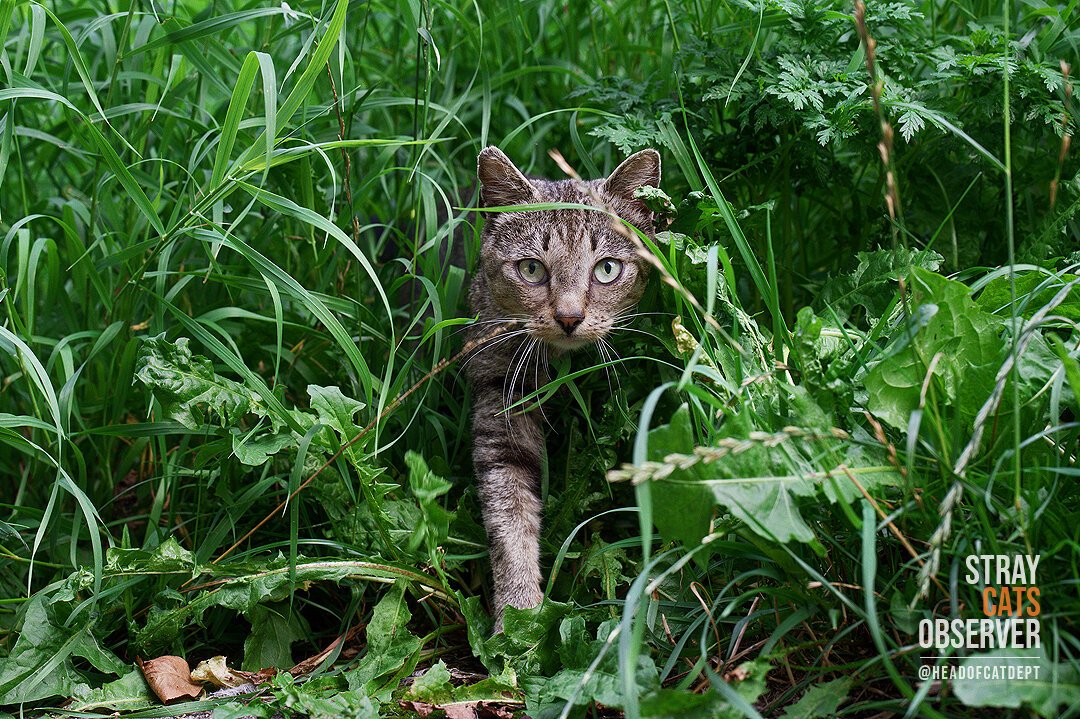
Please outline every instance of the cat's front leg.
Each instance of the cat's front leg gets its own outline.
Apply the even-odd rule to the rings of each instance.
[[[542,506],[540,495],[541,465],[544,441],[541,429],[533,414],[516,412],[508,416],[503,413],[502,387],[499,383],[477,393],[477,403],[473,414],[474,466],[477,476],[494,582],[495,632],[502,632],[504,607],[528,608],[538,605],[542,599],[539,548]]]

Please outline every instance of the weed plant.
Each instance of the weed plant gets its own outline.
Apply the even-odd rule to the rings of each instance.
[[[135,660],[176,653],[194,662],[224,653],[235,668],[282,670],[264,691],[268,704],[217,706],[222,715],[391,716],[407,701],[519,700],[531,717],[584,716],[610,707],[630,717],[731,716],[1068,716],[1080,708],[1080,496],[1078,486],[1080,179],[1069,141],[1077,126],[1069,64],[1080,40],[1074,3],[965,1],[870,2],[862,41],[852,4],[819,0],[561,3],[348,2],[0,0],[0,703],[12,710],[58,707],[96,717],[153,706]],[[552,148],[583,176],[600,177],[630,151],[657,146],[665,161],[663,189],[644,193],[667,220],[649,251],[658,269],[637,318],[604,349],[557,359],[551,383],[529,399],[551,422],[544,482],[547,601],[535,611],[507,611],[505,634],[490,636],[484,538],[469,459],[468,398],[459,361],[468,273],[478,257],[475,156],[494,143],[532,174],[561,177]],[[983,598],[962,576],[967,554],[1040,554],[1041,646],[1006,660],[1040,664],[1041,682],[919,681],[920,665],[977,662],[973,655],[923,660],[916,633],[920,619],[972,616]],[[331,647],[306,673],[285,671]],[[409,689],[400,682],[419,668],[429,671]]]

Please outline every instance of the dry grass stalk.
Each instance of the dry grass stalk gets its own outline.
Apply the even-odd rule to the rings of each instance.
[[[877,75],[876,58],[876,40],[870,35],[866,22],[866,6],[864,0],[855,0],[855,17],[858,33],[865,49],[865,61],[870,80],[870,85],[873,109],[880,123],[882,139],[877,146],[884,166],[886,185],[885,199],[890,218],[894,224],[892,229],[894,242],[897,238],[896,223],[902,216],[898,187],[892,161],[894,138],[894,130],[885,113],[881,101],[885,82]]]
[[[716,447],[694,447],[692,454],[672,453],[664,457],[663,461],[647,461],[638,465],[624,464],[619,468],[610,470],[607,475],[608,482],[629,481],[636,485],[645,482],[665,479],[676,470],[684,470],[699,464],[709,464],[729,455],[736,455],[758,446],[773,448],[792,439],[819,440],[837,439],[842,440],[850,440],[850,435],[842,429],[831,428],[828,433],[817,433],[797,427],[785,427],[778,433],[752,432],[745,438],[720,438]]]
[[[1071,99],[1072,89],[1070,82],[1070,74],[1071,66],[1063,60],[1060,63],[1064,88],[1064,98],[1062,118],[1061,122],[1063,131],[1056,172],[1049,185],[1050,205],[1051,211],[1056,203],[1058,189],[1063,166],[1071,144],[1071,135],[1068,131],[1068,119],[1069,115],[1068,108]]]

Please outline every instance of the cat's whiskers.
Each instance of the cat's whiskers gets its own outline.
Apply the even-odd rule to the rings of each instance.
[[[543,359],[544,367],[544,375],[545,382],[548,378],[547,371],[547,344],[541,341],[537,348],[534,365],[534,376],[533,391],[539,390],[540,386],[540,369],[541,359]],[[544,411],[543,404],[539,395],[536,399],[537,407],[545,424],[550,425]]]
[[[625,312],[616,313],[612,318],[614,320],[618,320],[626,318],[633,318],[647,316],[667,316],[674,317],[676,313],[664,312],[640,312],[632,313],[623,311]]]
[[[470,362],[481,354],[493,348],[504,344],[514,338],[528,333],[528,329],[521,329],[491,338],[483,343],[470,355],[462,365],[463,370]]]
[[[602,338],[598,338],[595,346],[603,364],[602,365],[609,388],[609,393],[614,393],[614,388],[611,379],[611,374],[609,365],[610,361],[605,346],[605,342]]]
[[[520,392],[519,400],[531,391],[527,384],[528,374],[527,369],[530,359],[537,353],[537,349],[541,343],[540,339],[532,337],[528,347],[519,364],[519,367],[516,373],[521,379]],[[527,405],[522,405],[517,411],[524,414],[528,409]],[[510,400],[514,399],[513,395],[514,383],[511,384],[511,395]]]
[[[622,331],[633,332],[645,335],[654,339],[662,343],[662,340],[658,336],[653,333],[643,330],[623,325],[613,325],[610,332]]]
[[[513,428],[510,418],[509,406],[510,404],[509,398],[511,393],[508,389],[508,384],[511,380],[511,369],[514,365],[519,353],[523,354],[528,342],[523,340],[515,349],[510,359],[507,363],[504,378],[501,396],[502,402],[502,414],[506,427],[507,435],[512,439],[514,435]]]
[[[452,336],[456,336],[461,333],[469,329],[487,325],[508,324],[520,324],[528,321],[529,318],[525,316],[513,316],[510,317],[494,319],[476,320],[460,327],[453,331]]]
[[[618,371],[619,364],[621,364],[622,358],[611,344],[605,339],[601,338],[599,341],[605,349],[605,353],[609,358],[611,374],[614,375],[620,394],[623,392]],[[610,386],[610,377],[609,379],[609,388]],[[610,359],[613,355],[614,359]],[[606,370],[610,368],[605,367]]]
[[[527,341],[522,343],[511,359],[509,366],[514,365],[512,376],[508,372],[509,382],[509,390],[506,389],[506,379],[504,379],[504,415],[507,425],[508,434],[513,438],[514,428],[511,419],[510,407],[514,402],[515,389],[518,377],[522,376],[522,397],[525,393],[525,381],[528,375],[522,372],[529,358],[539,341],[536,337],[530,337]],[[521,357],[515,366],[514,361],[518,355],[521,351]],[[525,411],[520,408],[519,412]]]

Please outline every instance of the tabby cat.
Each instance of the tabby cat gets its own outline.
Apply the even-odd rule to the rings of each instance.
[[[606,213],[581,208],[487,213],[483,229],[480,262],[469,292],[470,310],[480,318],[470,328],[470,341],[481,343],[467,361],[466,370],[472,386],[474,461],[493,571],[496,631],[501,631],[504,606],[535,607],[542,599],[539,547],[541,512],[540,484],[544,439],[537,411],[524,411],[526,404],[505,410],[546,382],[547,353],[563,353],[602,341],[619,319],[625,319],[645,289],[649,265],[638,253],[632,233]],[[629,157],[606,179],[589,181],[529,179],[498,149],[490,146],[478,155],[478,173],[483,207],[559,202],[599,206],[619,216],[652,238],[655,218],[642,201],[633,198],[635,189],[660,185],[660,154],[646,149]]]

